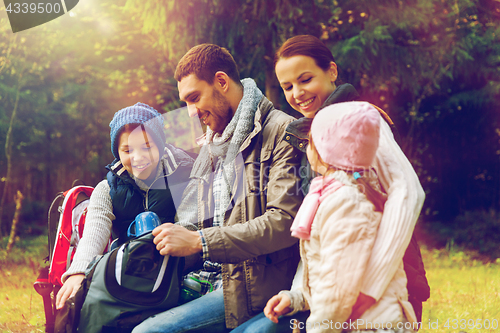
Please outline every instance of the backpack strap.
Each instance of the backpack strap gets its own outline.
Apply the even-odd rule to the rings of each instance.
[[[90,198],[86,193],[82,191],[83,192],[79,192],[76,199],[75,204],[74,206],[76,207],[77,206],[82,202]]]
[[[49,209],[48,216],[48,242],[49,258],[49,262],[52,262],[52,258],[57,235],[59,218],[62,211],[62,204],[64,200],[64,193],[60,191],[54,199]]]
[[[382,117],[386,122],[389,126],[394,136],[396,142],[401,146],[401,137],[394,123],[387,113],[379,107],[373,104],[371,104],[373,107],[377,109]]]

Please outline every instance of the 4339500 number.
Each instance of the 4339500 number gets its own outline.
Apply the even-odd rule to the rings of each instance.
[[[463,319],[448,319],[443,326],[444,327],[450,329],[497,329],[499,324],[497,319],[467,319],[469,320]]]
[[[51,3],[9,3],[5,10],[9,13],[13,13],[17,14],[24,13],[22,14],[30,13],[34,14],[35,12],[40,14],[45,13],[51,14],[49,13],[60,13],[62,9],[61,5],[58,3],[53,4]]]

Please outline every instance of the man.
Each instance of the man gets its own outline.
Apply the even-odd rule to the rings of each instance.
[[[191,173],[191,179],[178,212],[179,224],[164,224],[153,231],[154,241],[161,254],[177,256],[202,255],[204,269],[195,276],[203,280],[208,279],[215,290],[197,299],[148,319],[135,328],[134,332],[222,332],[236,327],[261,311],[270,297],[290,286],[299,260],[297,240],[290,235],[290,226],[303,198],[301,194],[299,172],[301,152],[282,139],[286,128],[293,118],[274,108],[250,78],[240,81],[235,61],[226,49],[210,44],[194,46],[180,61],[175,72],[180,99],[186,102],[190,117],[197,117],[208,126],[202,148]],[[192,231],[178,225],[192,223],[197,224],[200,230]]]

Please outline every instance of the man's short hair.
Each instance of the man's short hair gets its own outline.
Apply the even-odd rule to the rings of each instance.
[[[192,48],[182,57],[177,66],[174,75],[175,79],[179,82],[185,77],[194,73],[197,77],[197,78],[205,81],[210,84],[213,84],[215,75],[216,72],[221,71],[225,73],[234,81],[238,84],[240,84],[239,74],[236,63],[234,59],[227,49],[213,44],[200,44]]]

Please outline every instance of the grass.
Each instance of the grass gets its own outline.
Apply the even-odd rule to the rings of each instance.
[[[460,332],[500,332],[500,259],[495,262],[489,262],[472,252],[464,252],[451,245],[444,249],[430,249],[422,248],[422,252],[429,282],[431,286],[431,297],[424,305],[422,327],[419,332],[425,333]],[[32,286],[37,276],[39,268],[44,266],[43,258],[47,256],[47,237],[40,237],[30,240],[18,241],[15,247],[7,258],[4,251],[0,249],[0,332],[44,332],[44,313],[42,299],[35,291]],[[490,326],[493,319],[497,320],[499,326],[496,330],[492,329],[471,329],[472,323],[471,318],[475,322],[479,319],[483,324],[486,319],[490,319]],[[0,248],[5,248],[6,240],[1,240]],[[449,318],[448,327],[444,327]],[[460,321],[465,319],[465,325]]]
[[[45,266],[44,259],[48,253],[46,236],[42,236],[34,239],[18,241],[8,256],[4,250],[0,250],[0,332],[44,332],[44,325],[45,321],[42,297],[33,289],[33,284],[37,277],[39,268]],[[5,249],[7,240],[4,239],[0,243],[0,249]]]
[[[428,280],[431,287],[431,297],[424,305],[421,333],[422,332],[500,332],[500,259],[492,263],[478,257],[476,253],[468,253],[452,248],[437,250],[429,250],[423,249],[424,263],[426,267]],[[498,324],[497,329],[478,329],[478,323],[484,324],[487,319],[491,324],[494,319]],[[448,327],[444,326],[448,323]]]
[[[11,267],[7,270],[2,270],[0,274],[1,283],[0,284],[0,307],[3,311],[0,311],[0,332],[44,332],[44,326],[45,320],[42,299],[40,295],[33,289],[33,283],[36,279],[37,274],[30,269],[15,267]]]

